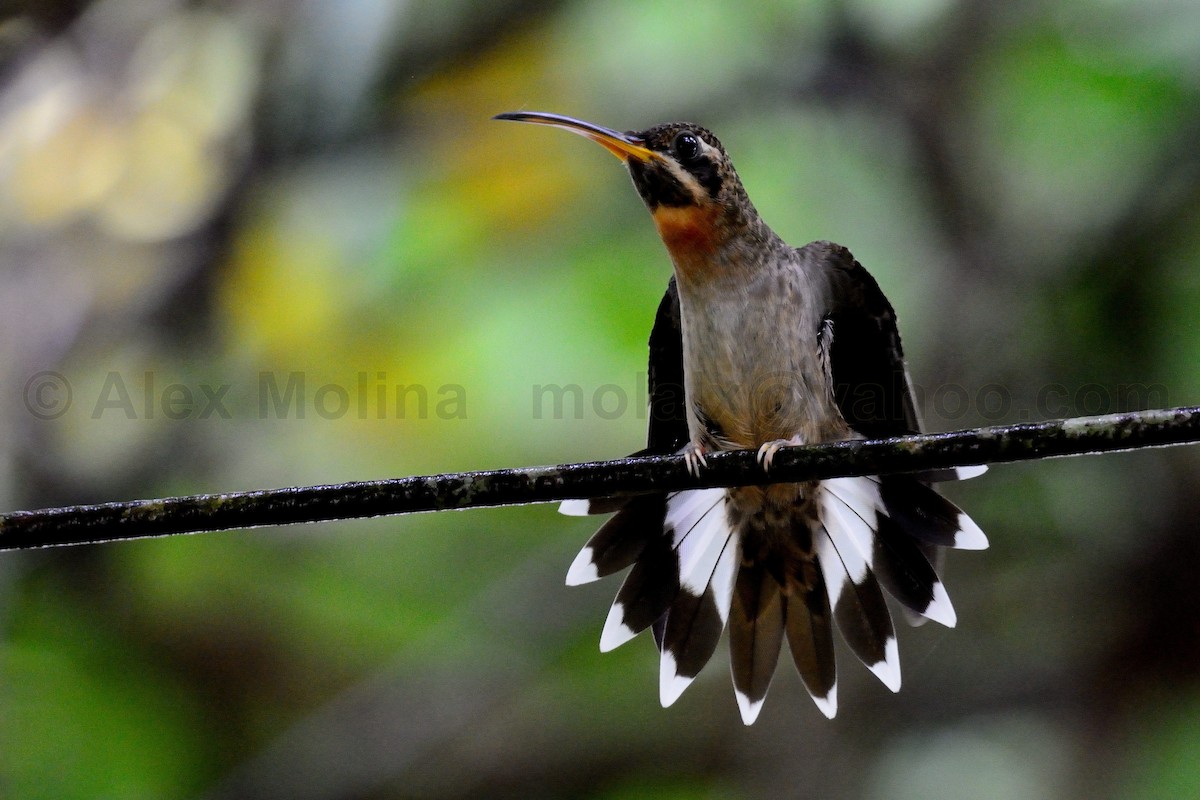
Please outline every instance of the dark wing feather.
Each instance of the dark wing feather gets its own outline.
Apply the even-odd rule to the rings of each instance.
[[[867,438],[877,438],[917,433],[921,428],[904,364],[902,347],[894,311],[872,276],[857,262],[846,248],[820,241],[807,246],[827,248],[826,261],[831,265],[835,302],[834,307],[826,318],[832,325],[832,343],[828,345],[835,400],[845,420],[855,432]]]
[[[689,442],[684,391],[684,372],[679,301],[675,278],[671,277],[657,312],[649,341],[648,385],[649,397],[649,413],[647,454],[669,454],[677,452]]]
[[[828,347],[836,403],[845,420],[855,432],[866,438],[880,438],[920,433],[922,425],[905,365],[902,346],[894,311],[873,277],[857,262],[845,247],[827,242],[815,242],[806,247],[820,251],[831,268],[835,301],[834,307],[824,321],[832,330],[832,342]],[[948,468],[923,472],[919,477],[930,482],[957,480],[979,474],[979,469]],[[821,337],[828,329],[823,325]]]

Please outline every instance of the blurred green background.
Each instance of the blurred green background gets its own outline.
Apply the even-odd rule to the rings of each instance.
[[[1200,402],[1200,5],[1194,2],[875,0],[836,2],[571,2],[8,0],[0,29],[0,508],[7,509],[615,457],[639,448],[644,432],[645,341],[670,265],[622,169],[600,149],[566,133],[488,121],[501,110],[556,110],[624,130],[689,118],[721,135],[762,215],[792,244],[826,237],[851,247],[895,304],[928,426],[937,429]],[[0,798],[460,798],[471,797],[1174,798],[1200,795],[1200,452],[1185,448],[1000,467],[950,491],[991,536],[991,551],[950,555],[947,580],[961,620],[952,633],[933,625],[901,632],[905,688],[894,697],[843,653],[842,713],[828,723],[783,666],[757,726],[741,726],[722,654],[672,709],[658,708],[656,654],[646,638],[603,657],[595,646],[616,581],[567,590],[563,572],[595,525],[540,506],[317,525],[0,555]],[[536,387],[578,386],[560,411]]]

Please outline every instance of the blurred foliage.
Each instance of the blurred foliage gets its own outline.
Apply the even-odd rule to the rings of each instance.
[[[1162,1],[848,0],[824,3],[527,2],[41,0],[0,5],[0,505],[7,509],[609,457],[638,449],[645,425],[645,338],[670,268],[634,193],[608,156],[569,135],[489,121],[515,108],[563,112],[624,129],[687,117],[720,133],[761,213],[792,243],[828,237],[852,248],[895,304],[932,429],[1198,402],[1200,350],[1200,6]],[[534,507],[221,534],[0,557],[0,798],[778,797],[1182,797],[1200,788],[1200,634],[1199,457],[1180,449],[1005,467],[950,492],[992,536],[993,549],[949,564],[960,628],[904,632],[905,690],[892,697],[846,659],[843,712],[827,724],[783,669],[757,726],[741,727],[719,662],[671,710],[658,709],[653,649],[643,641],[602,657],[594,649],[612,583],[565,591],[561,573],[593,524]],[[579,387],[554,407],[553,387]]]

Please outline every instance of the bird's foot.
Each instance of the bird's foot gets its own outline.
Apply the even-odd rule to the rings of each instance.
[[[700,443],[692,442],[687,445],[683,450],[683,454],[688,472],[694,477],[699,476],[701,466],[707,467],[706,452],[705,448]]]
[[[805,444],[799,436],[788,439],[778,439],[767,442],[760,446],[757,452],[757,461],[763,468],[765,472],[769,472],[775,456],[780,449],[784,447]]]

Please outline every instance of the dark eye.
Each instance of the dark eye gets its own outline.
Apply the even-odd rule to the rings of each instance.
[[[672,149],[677,158],[684,163],[692,162],[699,158],[701,151],[701,146],[699,138],[693,133],[689,131],[684,131],[677,135],[672,144]]]

